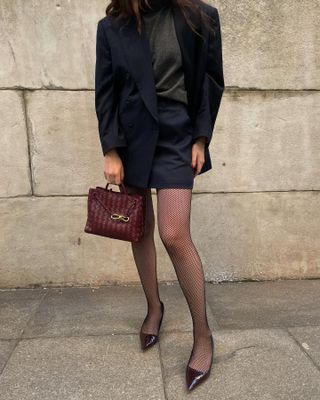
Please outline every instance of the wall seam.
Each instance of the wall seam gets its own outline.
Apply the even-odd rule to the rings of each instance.
[[[29,169],[28,170],[28,174],[30,186],[30,195],[33,196],[34,194],[33,181],[32,160],[31,153],[30,140],[30,136],[28,120],[27,102],[25,92],[23,89],[21,92],[22,97],[23,109],[23,113],[25,124],[26,135],[27,139],[28,159],[28,165]],[[14,197],[25,197],[23,196],[12,196]],[[11,196],[6,196],[7,199],[11,197]]]

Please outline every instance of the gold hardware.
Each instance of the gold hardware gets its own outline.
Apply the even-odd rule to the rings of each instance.
[[[120,214],[112,214],[111,217],[111,219],[116,220],[120,220],[124,222],[128,222],[129,220],[129,216],[125,216]]]

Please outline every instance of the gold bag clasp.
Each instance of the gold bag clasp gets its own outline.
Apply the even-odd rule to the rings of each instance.
[[[125,216],[120,214],[118,214],[115,213],[111,215],[111,219],[116,220],[120,220],[124,222],[128,222],[129,220],[129,216]]]

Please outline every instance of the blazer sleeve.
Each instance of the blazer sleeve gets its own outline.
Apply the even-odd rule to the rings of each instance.
[[[223,63],[222,46],[220,20],[218,10],[211,7],[213,15],[209,15],[215,20],[214,29],[215,35],[209,30],[208,39],[207,57],[206,70],[203,85],[202,97],[201,102],[195,123],[193,138],[194,142],[200,136],[206,136],[206,147],[208,147],[211,141],[214,127],[225,87],[223,69]]]
[[[97,24],[96,45],[95,83],[95,108],[98,121],[99,136],[103,155],[112,148],[127,146],[125,135],[119,132],[118,117],[118,105],[117,96],[115,91],[114,76],[112,65],[111,52],[110,47],[105,30],[102,24],[102,19]]]

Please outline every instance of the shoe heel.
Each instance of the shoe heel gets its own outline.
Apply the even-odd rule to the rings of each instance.
[[[146,350],[150,348],[156,344],[159,340],[159,338],[160,330],[164,314],[164,305],[162,301],[160,301],[161,305],[162,314],[159,322],[158,329],[158,334],[150,334],[141,332],[141,329],[140,332],[140,340],[141,348],[142,350]]]

